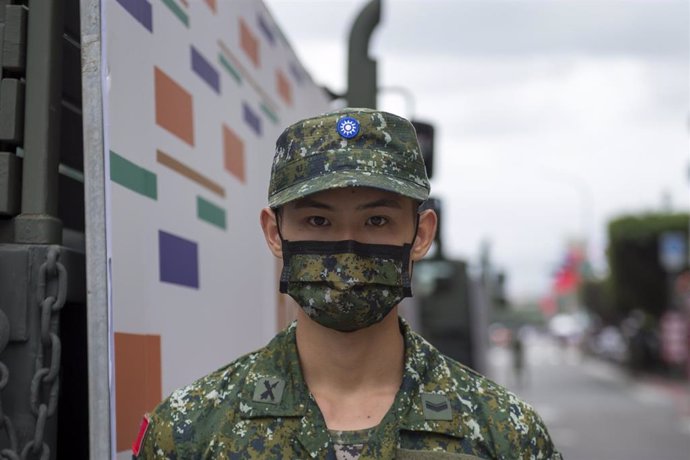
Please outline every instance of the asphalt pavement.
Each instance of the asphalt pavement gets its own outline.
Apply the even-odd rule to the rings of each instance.
[[[690,460],[690,387],[687,383],[655,378],[633,378],[618,365],[583,355],[575,348],[561,348],[547,337],[535,335],[527,339],[525,348],[526,362],[522,382],[514,376],[510,349],[496,347],[491,349],[489,359],[489,376],[512,390],[534,407],[544,420],[557,446],[566,460]]]

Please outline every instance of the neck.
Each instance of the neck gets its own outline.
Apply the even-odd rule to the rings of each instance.
[[[303,311],[299,308],[296,335],[297,345],[300,361],[306,384],[314,395],[323,394],[350,394],[375,390],[396,393],[402,380],[404,362],[404,341],[398,325],[397,308],[394,308],[381,322],[357,331],[344,333],[324,327],[307,317]]]

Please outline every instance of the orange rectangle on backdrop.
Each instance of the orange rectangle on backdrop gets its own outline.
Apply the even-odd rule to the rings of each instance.
[[[211,10],[215,13],[217,12],[217,7],[216,0],[205,0],[205,1]]]
[[[259,42],[258,40],[244,20],[239,19],[240,25],[240,46],[250,59],[256,68],[260,65],[259,50]]]
[[[144,413],[152,411],[162,398],[161,361],[161,341],[159,335],[144,335],[115,332],[114,336],[115,356],[116,425],[116,451],[120,452],[130,450],[137,435],[140,423]]]
[[[278,93],[283,100],[288,106],[292,106],[292,91],[291,86],[289,81],[285,75],[281,70],[276,70],[276,79],[277,89]]]
[[[243,183],[245,182],[245,171],[244,144],[237,134],[225,125],[222,126],[223,132],[224,160],[225,169]]]
[[[194,146],[193,99],[191,94],[164,72],[155,66],[155,101],[156,123],[190,145]]]

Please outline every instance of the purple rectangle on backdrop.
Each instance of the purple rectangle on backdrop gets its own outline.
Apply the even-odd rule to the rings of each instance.
[[[261,136],[261,120],[257,114],[253,111],[247,103],[243,102],[243,114],[245,122],[252,128],[257,135]]]
[[[192,46],[191,49],[191,65],[194,72],[199,76],[210,86],[214,89],[216,93],[220,93],[219,74],[217,70]]]
[[[118,3],[132,16],[148,30],[152,33],[152,6],[148,0],[117,0]]]
[[[275,38],[271,29],[261,14],[257,15],[258,24],[259,28],[271,45],[274,45],[275,41]]]
[[[194,242],[160,230],[159,233],[159,259],[160,281],[176,284],[198,289],[199,283],[198,244]]]
[[[303,74],[301,68],[295,63],[290,61],[289,66],[290,72],[295,79],[299,84],[301,84],[303,80]]]

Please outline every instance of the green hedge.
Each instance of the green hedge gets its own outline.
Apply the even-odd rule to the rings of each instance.
[[[610,287],[614,309],[622,316],[637,308],[658,319],[668,305],[668,277],[659,260],[659,239],[661,234],[667,231],[679,231],[684,233],[687,240],[690,215],[685,213],[679,214],[650,214],[635,216],[623,216],[610,222],[608,228],[609,243],[608,250],[608,257],[610,272]]]

